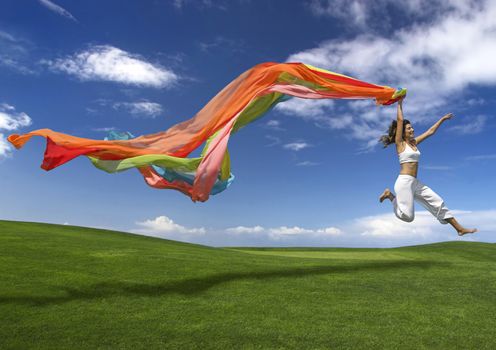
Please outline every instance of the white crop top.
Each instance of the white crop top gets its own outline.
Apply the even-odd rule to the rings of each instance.
[[[398,154],[400,164],[408,162],[418,162],[421,154],[417,146],[417,151],[414,151],[406,142],[406,146],[404,151]]]

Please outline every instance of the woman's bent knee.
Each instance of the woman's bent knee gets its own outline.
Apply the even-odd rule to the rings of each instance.
[[[408,215],[410,214],[401,213],[395,215],[401,220],[407,222],[412,222],[414,219],[415,215],[414,214]]]

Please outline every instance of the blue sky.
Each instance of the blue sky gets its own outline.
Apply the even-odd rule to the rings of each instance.
[[[0,218],[108,228],[216,246],[228,245],[390,247],[459,239],[451,226],[441,225],[418,205],[414,223],[403,223],[394,217],[390,203],[379,204],[378,197],[385,187],[392,187],[400,169],[394,148],[383,149],[376,141],[395,117],[396,107],[376,107],[372,101],[328,100],[292,100],[279,104],[275,109],[231,138],[229,146],[235,180],[229,189],[204,203],[195,203],[178,192],[149,189],[135,170],[112,175],[96,170],[86,158],[79,158],[48,173],[40,169],[45,141],[35,137],[20,151],[13,150],[6,142],[7,135],[44,128],[95,139],[104,138],[108,130],[128,131],[135,135],[154,133],[191,117],[226,84],[250,67],[265,61],[299,61],[383,85],[408,88],[404,111],[418,135],[449,111],[456,115],[421,145],[420,179],[440,195],[463,225],[480,229],[480,233],[462,239],[496,243],[496,184],[495,111],[496,73],[496,2],[418,0],[400,4],[394,0],[223,1],[207,0],[137,1],[3,0],[0,5]]]

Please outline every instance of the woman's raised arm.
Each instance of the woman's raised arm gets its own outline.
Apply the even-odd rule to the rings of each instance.
[[[397,121],[396,130],[395,141],[398,152],[400,151],[399,148],[402,144],[403,138],[403,117],[402,106],[403,98],[401,98],[397,103]]]
[[[423,141],[427,138],[433,135],[444,121],[452,118],[453,114],[452,113],[448,113],[442,117],[424,133],[415,138],[417,144],[418,144]]]

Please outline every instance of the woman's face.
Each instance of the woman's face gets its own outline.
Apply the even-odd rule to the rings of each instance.
[[[409,140],[414,138],[414,130],[411,124],[406,124],[405,127],[405,131],[404,136],[406,140]]]

